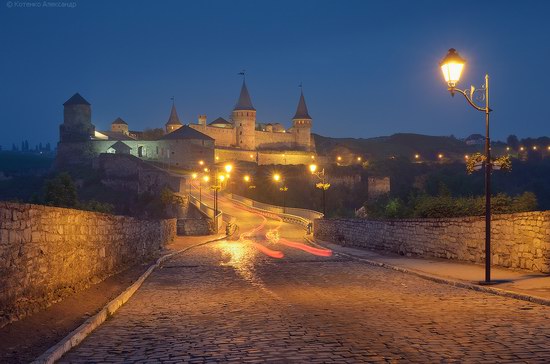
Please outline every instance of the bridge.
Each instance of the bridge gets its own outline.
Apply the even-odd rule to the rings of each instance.
[[[301,363],[350,362],[436,362],[447,359],[457,361],[498,361],[536,358],[544,360],[545,335],[533,335],[550,329],[547,308],[529,305],[529,311],[518,311],[518,301],[439,284],[403,273],[366,264],[350,256],[333,252],[306,239],[305,223],[308,219],[236,196],[220,195],[219,208],[238,228],[231,236],[215,239],[207,237],[181,254],[173,256],[152,273],[135,295],[107,321],[61,359],[61,363],[100,362],[296,362]],[[213,196],[203,192],[202,201],[211,206]]]

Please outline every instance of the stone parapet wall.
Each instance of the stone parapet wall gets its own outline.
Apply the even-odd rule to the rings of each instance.
[[[464,218],[384,220],[379,221],[360,219],[319,219],[314,221],[314,234],[316,238],[348,246],[353,246],[376,250],[383,250],[404,255],[453,259],[477,263],[485,262],[485,224],[484,217],[466,217]],[[517,268],[546,273],[550,273],[550,211],[494,215],[492,222],[492,264],[509,268]]]
[[[15,320],[49,305],[76,291],[83,289],[91,283],[96,283],[111,275],[142,261],[153,258],[165,244],[173,240],[176,234],[176,220],[139,220],[128,217],[37,205],[0,202],[0,327],[11,321]]]

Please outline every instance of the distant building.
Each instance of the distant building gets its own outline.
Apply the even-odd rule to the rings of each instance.
[[[485,137],[480,134],[473,134],[469,136],[463,141],[468,145],[483,145],[485,142]]]
[[[196,168],[197,160],[202,160],[208,164],[230,160],[240,160],[262,164],[278,164],[288,160],[290,164],[308,164],[315,153],[315,149],[311,133],[312,119],[308,112],[303,92],[300,95],[297,108],[292,121],[292,127],[286,130],[281,123],[256,124],[256,110],[253,106],[246,84],[243,80],[239,97],[229,120],[219,117],[207,125],[207,116],[203,114],[199,115],[197,124],[184,125],[179,118],[175,104],[172,103],[170,114],[164,126],[165,134],[153,140],[143,140],[144,131],[130,130],[128,123],[119,116],[111,124],[109,130],[98,131],[92,121],[92,105],[77,93],[64,103],[64,118],[60,128],[60,137],[57,156],[58,164],[76,164],[89,161],[102,153],[111,153],[130,154],[143,159],[191,169]]]
[[[382,195],[390,193],[390,177],[368,177],[368,199],[373,199],[378,197]]]

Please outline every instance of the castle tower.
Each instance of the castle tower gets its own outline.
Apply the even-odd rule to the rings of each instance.
[[[295,140],[298,147],[306,150],[310,150],[311,146],[311,127],[312,119],[309,115],[304,96],[302,90],[299,101],[295,115],[292,120],[293,122],[293,132],[295,135]]]
[[[95,133],[95,127],[91,122],[91,104],[84,99],[79,93],[75,93],[72,97],[63,104],[64,108],[64,119],[63,124],[60,125],[60,142],[72,142],[87,141],[94,137]]]
[[[111,131],[114,132],[123,133],[121,134],[128,135],[129,133],[129,127],[127,123],[122,119],[120,117],[116,117],[118,118],[114,120],[111,125]]]
[[[256,111],[253,106],[250,97],[245,81],[243,79],[243,82],[239,98],[232,112],[232,120],[236,130],[236,135],[237,147],[248,150],[255,150],[255,137]]]
[[[180,120],[177,113],[175,106],[173,102],[169,119],[166,123],[165,125],[166,129],[166,133],[169,133],[178,129],[182,127],[183,125]]]
[[[201,125],[206,126],[207,116],[206,114],[203,114],[198,116],[198,124]]]

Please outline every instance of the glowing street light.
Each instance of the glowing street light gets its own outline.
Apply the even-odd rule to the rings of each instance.
[[[443,59],[439,64],[445,80],[452,97],[457,92],[463,95],[468,103],[475,109],[484,113],[485,117],[486,134],[485,143],[485,159],[484,163],[485,167],[485,231],[485,279],[484,284],[490,284],[491,283],[491,174],[492,166],[490,149],[489,122],[489,115],[492,110],[489,106],[489,77],[487,73],[485,76],[485,84],[478,89],[472,86],[467,90],[463,90],[456,88],[460,80],[461,74],[466,62],[463,58],[461,58],[455,49],[451,48]],[[476,104],[474,100],[483,100],[485,105],[480,106]],[[475,93],[480,93],[479,98],[474,97]]]
[[[316,184],[316,188],[322,189],[323,216],[324,215],[326,214],[326,191],[330,186],[330,184],[326,182],[326,176],[324,167],[321,171],[317,171],[318,167],[318,166],[314,164],[310,164],[309,167],[311,174],[315,176],[321,180],[321,182]]]
[[[250,176],[249,175],[245,175],[243,178],[243,179],[247,184],[250,180]]]
[[[194,180],[198,177],[198,173],[195,173],[195,172],[191,174],[192,179]],[[188,194],[191,195],[191,183],[189,183],[188,186]]]
[[[226,164],[224,167],[225,171],[228,173],[230,173],[232,170],[233,166],[230,164]]]
[[[280,174],[276,173],[273,176],[273,181],[274,179],[275,183],[282,182],[282,187],[281,187],[278,189],[282,192],[283,202],[283,213],[285,213],[286,207],[286,198],[285,194],[288,189],[283,178]]]
[[[419,154],[415,154],[414,157],[417,161],[420,157],[420,155]]]
[[[218,179],[221,181],[219,182],[223,182],[225,180],[226,176],[222,174],[221,173],[218,177]]]
[[[361,157],[357,157],[357,161],[360,162],[361,162],[362,158]]]
[[[452,94],[454,95],[454,89],[458,83],[460,79],[461,74],[465,64],[465,60],[460,57],[454,48],[450,48],[448,53],[441,62],[440,66],[444,76],[444,78],[447,83]]]
[[[342,159],[342,157],[341,156],[337,156],[337,161],[341,161]]]
[[[510,147],[506,147],[506,151],[510,151]]]
[[[209,179],[210,179],[208,175],[204,175],[202,178],[202,180],[199,180],[199,202],[202,202],[202,181],[205,181],[203,182],[208,183]]]
[[[522,146],[521,148],[520,146],[520,151],[524,151],[525,148]]]
[[[438,159],[442,159],[444,155],[442,154],[438,154]]]
[[[201,166],[203,166],[204,165],[204,161],[203,160],[199,160],[198,164]]]
[[[533,150],[537,151],[535,150],[537,150],[537,146],[533,146]]]
[[[464,157],[467,161],[469,159],[469,155],[465,155]]]

